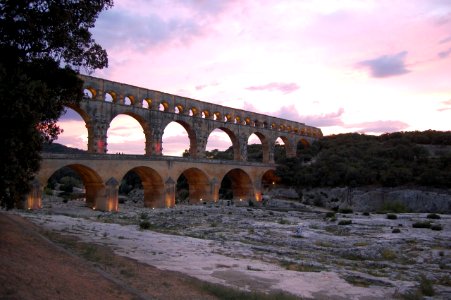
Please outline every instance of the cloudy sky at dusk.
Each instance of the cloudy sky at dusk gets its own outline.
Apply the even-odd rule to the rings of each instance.
[[[236,0],[181,0],[177,1],[115,0],[115,7],[101,14],[93,31],[94,38],[109,52],[109,68],[94,72],[94,76],[219,104],[285,118],[321,128],[324,135],[348,132],[379,134],[386,132],[435,129],[450,130],[451,118],[451,0],[341,0]],[[143,153],[144,137],[138,123],[131,118],[123,116],[115,118],[108,132],[109,152]],[[59,123],[65,131],[57,142],[85,149],[87,132],[80,118],[76,120],[70,111]],[[171,124],[165,132],[163,146],[166,154],[179,155],[188,145],[187,134]],[[209,149],[218,148],[229,143],[223,134],[209,140]]]

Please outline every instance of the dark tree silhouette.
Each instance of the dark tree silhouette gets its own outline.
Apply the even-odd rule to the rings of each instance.
[[[46,0],[34,1],[16,0],[14,1],[0,1],[0,114],[1,118],[0,167],[0,201],[2,207],[11,208],[16,204],[20,204],[29,190],[29,183],[39,168],[40,152],[43,142],[54,140],[61,131],[55,124],[64,110],[64,106],[74,105],[82,99],[82,82],[76,75],[81,70],[90,71],[107,66],[107,52],[93,40],[89,31],[101,11],[112,6],[112,0],[68,0],[60,1]]]

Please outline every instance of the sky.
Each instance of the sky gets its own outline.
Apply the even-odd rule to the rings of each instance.
[[[93,38],[107,50],[109,58],[109,68],[93,72],[93,76],[218,104],[284,118],[320,128],[325,135],[353,132],[379,135],[387,132],[421,130],[450,130],[451,118],[451,0],[258,0],[115,0],[114,7],[101,13],[92,32]],[[138,123],[129,116],[118,116],[112,122],[108,132],[108,153],[122,152],[144,154],[144,136]],[[64,132],[56,142],[86,150],[87,131],[80,117],[70,110],[59,122]],[[163,153],[167,155],[180,155],[189,145],[187,134],[177,123],[171,123],[163,135]],[[207,150],[226,148],[232,144],[224,132],[214,132],[208,140]],[[250,143],[259,141],[253,137]]]

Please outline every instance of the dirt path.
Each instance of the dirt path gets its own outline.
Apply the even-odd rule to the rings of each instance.
[[[201,289],[202,283],[191,278],[175,272],[163,271],[148,265],[141,264],[131,259],[115,255],[110,249],[82,243],[73,238],[60,235],[52,235],[51,239],[57,241],[71,250],[69,251],[51,241],[42,235],[40,229],[30,222],[16,215],[0,212],[0,299],[216,299]]]

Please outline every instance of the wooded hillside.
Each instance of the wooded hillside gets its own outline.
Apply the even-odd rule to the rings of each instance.
[[[333,187],[348,186],[352,187],[363,186],[383,186],[390,187],[410,185],[446,188],[451,187],[451,131],[443,132],[429,130],[422,132],[399,132],[375,136],[353,133],[327,136],[316,142],[306,149],[302,150],[300,155],[296,158],[284,159],[277,169],[277,173],[285,184],[298,187]]]

